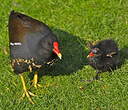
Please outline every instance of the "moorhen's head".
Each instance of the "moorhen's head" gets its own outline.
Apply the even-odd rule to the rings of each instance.
[[[39,44],[40,50],[40,55],[44,56],[44,58],[47,58],[50,59],[48,58],[53,59],[55,58],[55,60],[58,56],[59,59],[62,59],[62,55],[60,51],[58,39],[57,41],[57,38],[53,37],[50,37],[50,35],[46,37],[43,37],[45,38],[41,40]]]

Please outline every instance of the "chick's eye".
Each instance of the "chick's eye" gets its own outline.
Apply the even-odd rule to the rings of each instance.
[[[96,54],[97,52],[98,51],[94,49],[94,50],[91,51]]]

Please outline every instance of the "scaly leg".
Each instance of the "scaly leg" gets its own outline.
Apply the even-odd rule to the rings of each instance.
[[[34,96],[36,95],[27,90],[25,83],[25,81],[22,75],[20,73],[20,77],[22,82],[24,92],[22,98],[26,96],[27,96],[27,97],[32,104],[34,104],[34,103],[31,98],[30,96]]]
[[[40,87],[42,86],[36,82],[38,82],[38,72],[35,72],[34,75],[34,77],[32,81],[33,83],[33,85],[35,88]]]

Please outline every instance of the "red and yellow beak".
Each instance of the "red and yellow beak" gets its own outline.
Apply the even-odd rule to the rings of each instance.
[[[62,59],[62,54],[60,53],[59,46],[58,42],[54,42],[53,45],[54,48],[53,51],[59,58],[60,59]]]
[[[58,59],[62,59],[62,55],[59,51],[58,53],[54,48],[53,52],[60,58]]]
[[[62,59],[62,55],[63,54],[59,53],[56,55],[60,58],[58,59]]]

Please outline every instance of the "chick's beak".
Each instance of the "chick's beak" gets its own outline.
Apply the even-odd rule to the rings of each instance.
[[[89,55],[86,57],[89,58],[91,56]]]
[[[62,59],[62,55],[63,54],[59,53],[56,55],[60,58],[58,59]]]
[[[90,52],[88,56],[87,57],[87,58],[94,57],[95,56],[93,52]]]

